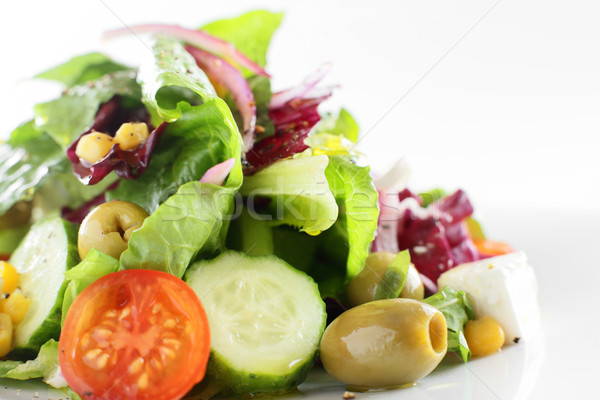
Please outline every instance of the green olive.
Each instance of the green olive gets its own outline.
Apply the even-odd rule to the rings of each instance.
[[[399,297],[404,298],[408,298],[418,300],[424,299],[424,286],[418,271],[414,265],[415,264],[410,264],[408,271],[407,278]]]
[[[334,378],[354,388],[361,389],[392,388],[411,384],[428,375],[442,360],[447,351],[447,327],[445,318],[439,310],[425,303],[411,299],[387,299],[366,303],[350,309],[342,314],[326,328],[320,346],[320,357],[325,368]]]
[[[353,280],[349,282],[346,288],[347,299],[350,306],[355,306],[369,302],[374,300],[375,294],[385,272],[396,256],[396,253],[386,252],[374,252],[367,257],[364,268]],[[407,278],[399,297],[421,300],[424,298],[424,287],[418,272],[412,263],[409,267]]]
[[[129,239],[133,231],[140,227],[148,214],[144,209],[134,203],[123,201],[111,201],[100,205],[90,212],[83,221],[79,229],[78,236],[78,249],[81,259],[84,259],[90,250],[94,248],[114,257],[119,258],[121,254],[127,247]]]
[[[16,203],[8,210],[4,214],[0,216],[0,230],[14,228],[19,227],[28,223],[31,217],[32,206],[30,202],[21,201]]]

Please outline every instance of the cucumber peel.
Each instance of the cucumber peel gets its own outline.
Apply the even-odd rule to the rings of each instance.
[[[248,256],[242,253],[229,251],[210,261],[201,261],[192,265],[184,278],[200,298],[208,316],[211,333],[211,354],[207,369],[207,381],[219,387],[221,395],[236,395],[266,393],[284,393],[292,390],[304,380],[314,361],[326,321],[325,306],[314,281],[307,275],[274,256]]]
[[[78,263],[77,238],[78,227],[60,218],[53,218],[38,222],[33,226],[12,255],[9,262],[14,266],[19,274],[19,286],[23,293],[31,302],[24,319],[16,326],[13,337],[14,348],[9,357],[28,358],[35,357],[42,345],[51,339],[59,340],[61,322],[61,312],[64,293],[67,286],[64,275],[66,271]]]

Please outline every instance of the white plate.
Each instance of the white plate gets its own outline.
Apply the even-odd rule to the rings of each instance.
[[[386,391],[374,391],[366,393],[355,393],[357,399],[413,399],[417,400],[468,399],[528,399],[539,374],[544,357],[544,341],[540,340],[533,343],[513,346],[494,356],[472,361],[464,365],[452,356],[447,357],[442,364],[432,374],[417,385],[409,388]],[[311,373],[308,379],[298,388],[298,392],[276,398],[284,400],[303,398],[316,400],[337,398],[341,399],[346,390],[344,386],[332,378],[321,368],[316,367]],[[41,382],[16,382],[0,378],[0,386],[3,392],[2,399],[51,399],[55,400],[68,398],[64,393],[50,389]]]

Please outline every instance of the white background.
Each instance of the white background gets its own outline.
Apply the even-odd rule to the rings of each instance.
[[[600,163],[598,134],[600,126],[600,1],[513,0],[409,1],[300,1],[292,3],[276,1],[51,1],[3,3],[0,19],[0,89],[1,135],[5,137],[14,126],[31,116],[31,105],[55,94],[53,86],[23,80],[76,54],[101,49],[100,35],[105,29],[145,22],[175,23],[194,28],[208,21],[260,7],[286,11],[286,17],[271,45],[268,70],[274,77],[274,87],[282,89],[296,83],[326,60],[335,64],[326,82],[342,85],[324,110],[344,105],[355,115],[362,129],[361,150],[370,156],[375,171],[382,171],[400,157],[407,156],[414,170],[411,186],[420,189],[438,186],[466,189],[489,233],[527,251],[537,271],[547,336],[548,353],[533,398],[557,398],[574,393],[585,394],[595,380],[591,359],[600,357],[597,341],[591,338],[600,330],[599,311],[586,301],[600,278],[597,256],[600,216]]]

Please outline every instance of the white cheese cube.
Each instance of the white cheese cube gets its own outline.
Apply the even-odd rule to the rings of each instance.
[[[505,331],[505,343],[516,342],[521,339],[527,339],[534,335],[540,326],[540,314],[538,302],[538,289],[533,268],[528,264],[525,252],[517,252],[463,264],[445,272],[438,278],[438,285],[441,289],[446,285],[453,289],[466,291],[472,303],[477,318],[488,315],[496,319]]]

